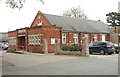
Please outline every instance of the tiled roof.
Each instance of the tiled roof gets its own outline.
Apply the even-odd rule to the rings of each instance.
[[[100,21],[87,20],[83,19],[85,20],[74,18],[62,16],[51,15],[47,14],[43,14],[46,18],[52,25],[56,25],[57,26],[62,27],[62,31],[64,32],[64,31],[79,32],[94,33],[111,33],[107,24],[104,24],[104,23]]]

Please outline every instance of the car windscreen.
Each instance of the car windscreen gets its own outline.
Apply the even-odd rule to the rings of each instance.
[[[94,42],[93,45],[96,46],[100,45],[102,43],[100,42]]]
[[[111,42],[106,42],[107,44],[108,45],[112,47],[114,47],[114,44]]]

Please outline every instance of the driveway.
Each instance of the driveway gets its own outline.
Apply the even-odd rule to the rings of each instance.
[[[0,76],[2,76],[2,51],[0,49]]]
[[[2,55],[2,51],[0,49],[0,58]]]
[[[85,57],[73,56],[55,55],[51,54],[47,55],[41,54],[38,55],[34,54],[28,54],[30,55],[23,54],[5,53],[3,55],[3,66],[2,72],[3,70],[3,75],[118,75],[118,55],[115,54],[111,55],[90,55],[90,57]]]

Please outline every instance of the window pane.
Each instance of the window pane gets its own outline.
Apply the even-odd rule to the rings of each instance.
[[[40,44],[40,36],[38,36],[38,44]]]
[[[66,44],[66,38],[63,38],[62,41],[63,44]]]
[[[77,44],[78,42],[78,34],[74,34],[73,36],[73,40],[74,44]]]
[[[32,36],[32,44],[34,44],[34,36]]]
[[[32,44],[32,39],[30,35],[29,40],[30,44]]]
[[[63,32],[62,37],[66,37],[66,34],[64,33]]]
[[[64,33],[62,33],[62,44],[66,44],[66,34]]]
[[[29,35],[28,40],[30,45],[39,45],[40,43],[40,36],[38,35]]]
[[[34,38],[35,41],[35,44],[37,44],[37,36],[35,36],[35,40]]]
[[[78,43],[77,37],[76,39],[76,43]]]
[[[63,42],[65,43],[65,38],[63,38]]]

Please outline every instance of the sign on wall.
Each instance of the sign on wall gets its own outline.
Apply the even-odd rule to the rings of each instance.
[[[20,30],[18,30],[18,37],[23,36],[25,36],[26,32],[26,30],[24,29]]]
[[[55,44],[56,42],[55,38],[51,38],[51,44]]]

